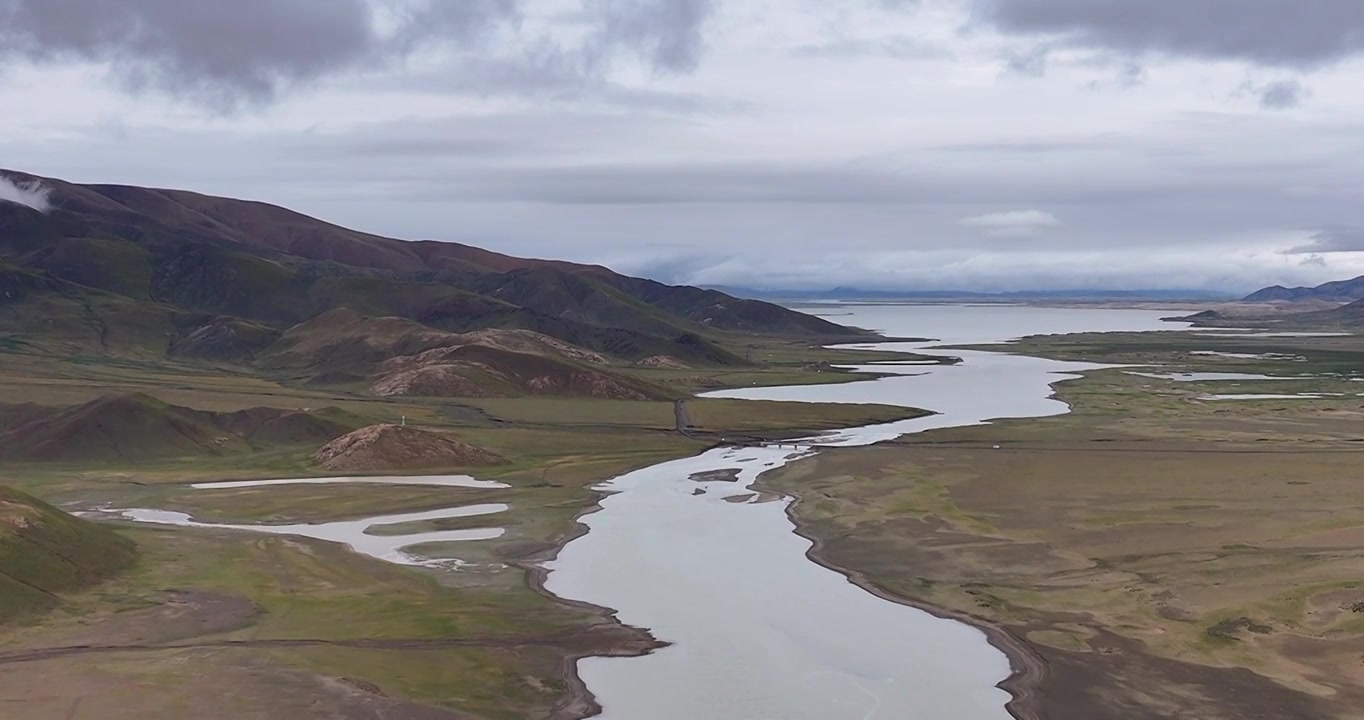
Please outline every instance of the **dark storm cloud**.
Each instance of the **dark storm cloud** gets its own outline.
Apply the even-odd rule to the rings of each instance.
[[[1310,254],[1364,251],[1364,227],[1356,226],[1334,226],[1319,230],[1311,236],[1311,242],[1305,245],[1295,247],[1287,252],[1293,254]]]
[[[101,0],[0,0],[0,59],[44,62],[83,61],[109,64],[120,78],[135,88],[147,87],[218,104],[271,100],[283,87],[361,65],[387,61],[430,39],[469,40],[491,24],[514,16],[513,0],[465,0],[449,3],[392,2],[381,6],[367,0],[140,0],[125,2]]]
[[[219,106],[270,102],[284,89],[334,74],[384,67],[426,46],[465,51],[462,62],[499,57],[523,76],[507,78],[521,86],[572,85],[598,74],[618,55],[633,55],[660,72],[687,72],[697,67],[704,45],[702,30],[714,7],[709,0],[584,0],[580,19],[590,24],[585,43],[565,47],[550,38],[503,33],[509,45],[478,53],[468,52],[504,28],[516,28],[524,0],[139,0],[0,0],[0,65],[17,60],[42,63],[74,61],[106,64],[125,85],[134,89],[153,89]]]
[[[1160,54],[1217,60],[1238,60],[1260,65],[1302,69],[1315,68],[1364,52],[1364,4],[1353,0],[973,0],[974,17],[1005,32],[1039,37],[1069,45],[1133,55]]]

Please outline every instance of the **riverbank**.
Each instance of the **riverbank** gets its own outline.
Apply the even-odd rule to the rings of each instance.
[[[984,634],[991,645],[1008,657],[1011,669],[1010,676],[996,686],[1010,694],[1011,699],[1005,708],[1015,720],[1043,720],[1045,716],[1037,693],[1047,678],[1047,664],[1032,646],[1002,626],[994,624],[980,616],[933,604],[895,593],[879,585],[865,573],[852,567],[844,567],[831,560],[826,550],[828,539],[813,532],[808,524],[802,521],[799,507],[803,501],[798,494],[787,507],[787,516],[795,528],[794,533],[812,543],[806,555],[812,562],[842,575],[859,588],[885,601],[903,605],[928,613],[936,617],[963,623],[979,630]],[[767,487],[761,478],[757,486]],[[778,488],[771,488],[770,492],[777,492]]]
[[[565,656],[560,672],[568,692],[552,708],[548,720],[582,720],[600,713],[603,709],[578,672],[579,661],[591,657],[640,657],[667,646],[656,638],[646,629],[629,626],[615,619],[616,610],[558,596],[547,589],[545,584],[550,572],[546,565],[556,560],[566,545],[586,535],[590,529],[583,521],[584,517],[602,511],[601,501],[608,493],[595,491],[597,498],[591,505],[583,508],[573,518],[572,527],[546,543],[544,547],[532,549],[508,561],[525,573],[527,587],[551,602],[586,612],[596,617],[604,624],[627,634],[628,640],[604,653],[576,653]]]
[[[1276,368],[1293,374],[1292,391],[1318,390],[1324,397],[1270,401],[1208,401],[1218,383],[1158,381],[1108,369],[1057,385],[1057,396],[1073,407],[1069,415],[932,431],[873,447],[828,450],[763,477],[762,488],[798,498],[788,511],[800,534],[811,541],[810,557],[877,595],[978,626],[1010,657],[1016,673],[1005,685],[1014,697],[1009,709],[1014,718],[1057,718],[1344,719],[1364,703],[1364,587],[1358,579],[1364,493],[1351,479],[1361,453],[1355,440],[1364,409],[1348,376],[1311,376],[1313,359]],[[1202,337],[1136,336],[1037,339],[1028,343],[1027,353],[1109,361],[1158,362],[1186,370],[1277,370],[1262,357],[1207,356]],[[1246,356],[1285,350],[1282,339],[1235,340],[1267,347],[1238,349]],[[1327,359],[1336,371],[1342,363],[1341,340],[1333,339]],[[1294,339],[1295,356],[1315,357],[1310,339]]]

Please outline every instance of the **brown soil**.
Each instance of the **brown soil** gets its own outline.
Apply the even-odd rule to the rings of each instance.
[[[578,365],[558,358],[479,345],[464,345],[456,347],[441,348],[385,361],[379,368],[371,392],[384,396],[472,397],[561,396],[638,400],[661,399],[665,393],[640,381],[597,368]]]
[[[345,677],[330,676],[297,668],[263,654],[238,649],[190,648],[164,649],[135,654],[113,652],[81,658],[66,657],[8,665],[0,676],[0,710],[7,720],[146,720],[150,718],[192,718],[246,720],[470,720],[468,715],[388,696],[378,688],[366,688]]]
[[[484,329],[458,335],[460,344],[479,345],[514,352],[555,356],[598,365],[607,365],[611,361],[605,355],[582,348],[543,334],[528,330],[514,329]]]
[[[29,658],[43,658],[98,648],[114,648],[130,646],[153,647],[182,640],[229,632],[249,626],[258,616],[260,608],[250,600],[239,595],[193,590],[174,590],[166,592],[160,603],[143,608],[119,612],[87,625],[67,626],[46,630],[33,638],[10,639],[4,652],[0,652],[0,665]]]
[[[674,357],[663,355],[657,355],[644,358],[636,362],[637,366],[653,368],[683,370],[690,369],[690,366]]]
[[[325,470],[341,472],[375,472],[448,467],[472,467],[505,464],[506,459],[497,454],[461,441],[448,433],[395,425],[383,424],[360,429],[336,439],[319,449],[314,456],[314,461]]]
[[[324,366],[331,364],[340,354],[348,359],[351,371],[364,372],[386,359],[394,358],[406,362],[425,353],[468,346],[478,346],[516,353],[559,357],[590,364],[605,365],[611,361],[606,356],[534,331],[519,329],[483,329],[465,333],[455,333],[437,330],[409,319],[394,317],[368,317],[347,308],[337,308],[289,329],[268,358],[268,363],[277,367]]]
[[[475,367],[447,364],[432,364],[411,369],[394,372],[383,376],[371,386],[371,393],[385,397],[411,396],[426,397],[451,397],[470,398],[499,397],[505,395],[469,377],[470,371],[480,369]]]

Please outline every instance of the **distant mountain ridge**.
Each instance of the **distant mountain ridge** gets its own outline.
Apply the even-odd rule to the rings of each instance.
[[[1351,302],[1364,299],[1364,276],[1346,280],[1329,282],[1313,287],[1286,287],[1278,285],[1267,287],[1243,297],[1243,302],[1260,302],[1318,300],[1334,302]]]
[[[803,299],[836,300],[929,300],[1006,301],[1049,300],[1193,300],[1205,301],[1233,299],[1234,294],[1194,289],[1146,289],[1124,290],[1093,289],[1083,290],[1044,290],[989,292],[958,290],[874,290],[851,287],[840,287],[824,290],[767,290],[728,286],[706,286],[739,297],[792,300]]]

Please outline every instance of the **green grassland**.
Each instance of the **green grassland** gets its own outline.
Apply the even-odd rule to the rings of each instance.
[[[100,571],[17,602],[0,625],[0,697],[44,675],[64,678],[52,692],[121,698],[109,718],[209,712],[222,698],[183,673],[188,659],[240,688],[234,701],[261,708],[261,717],[298,717],[299,707],[265,700],[289,692],[311,697],[317,707],[354,701],[336,689],[335,680],[382,691],[365,702],[415,702],[483,718],[552,717],[567,692],[564,663],[580,654],[638,652],[648,647],[648,638],[601,618],[600,612],[556,603],[528,584],[526,565],[552,552],[600,497],[592,486],[627,470],[702,451],[708,443],[675,433],[672,402],[530,397],[487,399],[377,398],[357,388],[305,386],[267,374],[171,359],[75,352],[56,360],[44,352],[21,346],[1,349],[5,372],[0,378],[0,429],[38,415],[124,393],[129,416],[167,420],[197,438],[178,453],[127,454],[111,458],[0,462],[2,482],[68,508],[145,507],[184,511],[207,522],[261,523],[319,522],[488,502],[508,503],[506,513],[425,524],[398,530],[501,526],[506,534],[495,540],[419,548],[423,554],[462,561],[455,572],[398,567],[351,553],[341,546],[303,539],[218,531],[69,520],[120,561],[89,555]],[[189,489],[193,481],[324,475],[310,461],[318,442],[293,442],[288,434],[208,444],[229,414],[260,407],[306,411],[344,426],[393,421],[444,430],[507,457],[510,463],[472,473],[511,486],[497,490],[351,484],[212,490]],[[693,423],[704,432],[780,437],[914,416],[904,408],[690,399]],[[893,359],[888,355],[813,350],[795,341],[770,341],[767,361],[740,368],[707,368],[704,384],[666,376],[680,371],[630,370],[685,395],[693,387],[864,379],[820,363]],[[114,649],[6,664],[5,654],[107,644]],[[0,566],[27,567],[47,562],[27,544]],[[142,683],[147,692],[125,697],[112,677]],[[35,701],[19,708],[43,718],[46,705]],[[118,426],[86,441],[120,440]],[[60,543],[85,550],[88,546],[61,534]]]
[[[49,609],[60,603],[59,594],[80,589],[116,574],[130,566],[135,556],[134,544],[108,529],[73,517],[33,497],[5,487],[0,487],[0,622]]]

